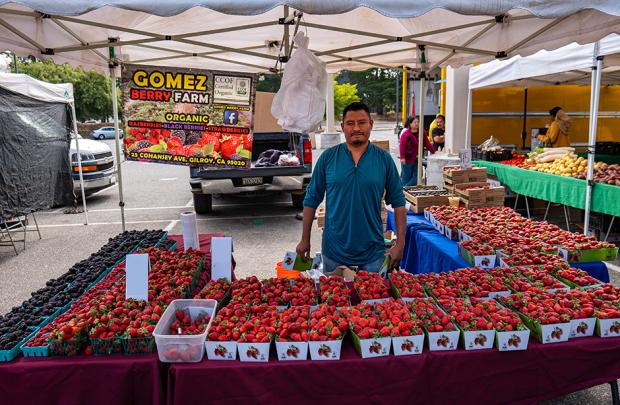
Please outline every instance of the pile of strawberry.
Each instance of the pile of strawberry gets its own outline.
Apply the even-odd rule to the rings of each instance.
[[[210,317],[206,311],[199,313],[193,321],[188,309],[178,309],[175,314],[175,318],[169,328],[169,335],[198,335],[203,333],[206,329],[210,321]]]
[[[380,319],[373,311],[372,305],[365,303],[361,303],[346,310],[346,316],[351,330],[362,339],[372,338],[387,337],[391,336],[392,329],[389,324],[388,321]]]
[[[291,286],[289,292],[284,294],[283,297],[285,301],[290,303],[291,306],[311,305],[317,305],[317,293],[312,279],[300,277],[296,279]]]
[[[310,318],[310,322],[309,341],[320,341],[341,340],[344,336],[348,328],[348,324],[346,319],[340,311],[334,305],[320,304],[316,310],[311,313]]]
[[[264,302],[270,305],[285,306],[289,303],[287,294],[290,287],[290,283],[289,279],[281,278],[271,278],[266,280],[263,280],[262,285],[263,289],[262,294],[263,303]]]
[[[213,299],[219,302],[222,301],[231,288],[231,283],[225,278],[220,278],[216,280],[209,280],[207,284],[194,298],[199,299]]]
[[[461,330],[466,331],[489,330],[493,329],[493,325],[483,307],[478,303],[473,303],[466,299],[462,298],[451,298],[449,299],[440,299],[439,304],[445,309],[452,319]]]
[[[586,272],[580,269],[572,268],[562,268],[554,271],[553,274],[560,278],[580,287],[597,285],[601,283],[600,281],[592,277]]]
[[[542,325],[569,322],[573,316],[573,310],[563,306],[556,295],[537,289],[532,289],[526,292],[513,294],[508,297],[503,298],[503,302],[507,303],[510,306],[524,315],[537,321]]]
[[[277,309],[276,307],[265,304],[257,306],[251,307],[250,316],[239,328],[240,336],[237,342],[262,343],[267,343],[271,341],[276,331]]]
[[[309,329],[310,307],[306,305],[307,306],[297,306],[288,308],[280,312],[278,315],[276,330],[276,341],[281,342],[291,341],[298,342],[307,342],[309,338],[308,329]]]
[[[426,289],[430,292],[430,294],[436,298],[459,297],[461,296],[461,292],[458,287],[457,287],[442,277],[443,273],[426,273],[417,275],[417,276]]]
[[[407,272],[401,271],[396,271],[391,273],[390,278],[392,284],[398,291],[401,297],[408,298],[422,298],[426,297],[423,286],[418,279],[412,274]]]
[[[433,332],[452,331],[456,330],[455,325],[451,322],[451,317],[444,312],[436,305],[427,300],[419,299],[409,302],[409,307],[413,317],[421,321],[424,328],[429,332]]]
[[[207,341],[236,341],[240,339],[241,335],[240,328],[244,322],[248,319],[250,307],[238,303],[234,304],[232,303],[218,311],[216,316],[213,321],[207,337]]]
[[[600,319],[607,319],[620,318],[620,289],[619,289],[608,283],[607,283],[600,286],[586,290],[591,299],[596,311],[596,316]]]
[[[556,292],[556,298],[561,305],[572,310],[572,319],[583,319],[593,317],[595,314],[595,308],[591,296],[585,291],[578,289],[573,290],[561,291]]]
[[[402,300],[389,299],[391,300],[375,303],[375,310],[380,323],[383,323],[391,328],[390,335],[394,337],[401,336],[411,336],[420,335],[423,333],[421,320],[413,318],[407,307]]]
[[[367,300],[389,298],[388,288],[379,274],[360,270],[356,274],[354,281],[354,286],[362,300]]]
[[[533,281],[537,285],[543,284],[541,288],[546,290],[566,288],[560,281],[553,277],[545,271],[537,267],[521,267],[520,270],[524,276],[528,278]]]
[[[510,289],[515,292],[525,292],[534,289],[543,290],[553,288],[564,288],[557,280],[547,283],[553,287],[550,287],[540,280],[535,280],[531,277],[526,276],[525,274],[535,269],[534,268],[522,267],[496,267],[498,268],[489,269],[489,273],[502,279],[503,283]]]
[[[125,300],[124,263],[119,265],[99,283],[85,294],[62,316],[56,319],[48,336],[48,342],[52,343],[73,340],[89,345],[89,339],[134,338],[151,337],[154,328],[168,304],[173,300],[187,297],[192,282],[198,275],[203,253],[190,250],[180,253],[149,248],[145,251],[150,255],[151,267],[149,278],[148,301]],[[114,351],[120,350],[120,346],[115,346]]]
[[[262,299],[261,290],[262,286],[258,278],[254,276],[244,279],[238,279],[233,281],[232,286],[232,292],[231,303],[240,303],[250,305],[257,305],[261,303]]]
[[[494,300],[489,300],[485,301],[476,301],[475,304],[477,308],[481,308],[484,312],[486,318],[490,320],[494,329],[499,332],[508,331],[516,331],[525,330],[525,326],[518,316],[512,311],[500,305]]]
[[[343,307],[350,304],[350,289],[347,287],[343,278],[339,276],[333,276],[327,277],[322,275],[319,279],[318,289],[319,287],[319,296],[320,302],[329,305],[333,305],[337,307]]]
[[[478,239],[475,238],[461,242],[460,243],[461,246],[475,256],[491,255],[495,255],[495,251],[492,246],[485,243]]]

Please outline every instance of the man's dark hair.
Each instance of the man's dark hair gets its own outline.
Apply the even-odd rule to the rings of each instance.
[[[441,114],[439,114],[435,117],[438,118],[440,118],[444,120],[445,122],[445,116]]]
[[[343,111],[342,120],[344,121],[346,114],[350,111],[358,111],[362,110],[366,112],[370,119],[370,112],[369,107],[365,104],[361,102],[354,102],[345,107]]]
[[[553,107],[550,111],[549,109],[549,113],[554,119],[556,116],[558,111],[562,109],[561,107],[557,106],[555,107]]]

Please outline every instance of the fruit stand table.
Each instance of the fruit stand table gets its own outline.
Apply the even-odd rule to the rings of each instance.
[[[474,165],[487,168],[488,173],[495,175],[500,182],[508,186],[513,191],[518,194],[581,209],[585,209],[586,181],[570,177],[566,177],[529,170],[493,162],[481,161],[473,161]],[[620,216],[620,204],[616,203],[620,200],[620,187],[601,183],[594,183],[592,199],[592,211],[615,216]]]
[[[445,272],[472,266],[458,254],[458,243],[449,239],[439,232],[422,216],[408,211],[407,216],[407,230],[403,258],[400,266],[407,271],[413,273]],[[603,262],[571,263],[572,267],[579,268],[587,272],[593,277],[605,282],[609,282],[609,274],[606,266]],[[386,226],[386,230],[396,231],[393,212],[388,212]]]
[[[236,361],[203,361],[199,363],[171,365],[168,372],[167,404],[184,404],[208,401],[212,403],[242,403],[299,404],[320,402],[345,404],[374,403],[454,403],[467,404],[534,403],[620,378],[620,339],[581,338],[562,343],[543,345],[530,338],[528,350],[519,352],[499,352],[495,350],[430,352],[426,349],[421,355],[391,356],[363,360],[353,349],[349,337],[345,337],[341,361],[278,361],[272,356],[269,363],[243,363]]]

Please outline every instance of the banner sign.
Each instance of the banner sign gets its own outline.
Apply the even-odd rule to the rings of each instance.
[[[184,165],[198,165],[217,168],[250,168],[252,151],[256,75],[244,73],[133,65],[124,65],[121,84],[125,127],[125,155],[127,160]]]

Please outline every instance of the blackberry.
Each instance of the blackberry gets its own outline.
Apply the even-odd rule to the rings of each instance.
[[[187,145],[192,145],[198,143],[202,136],[202,133],[198,131],[189,131],[186,135],[185,141],[184,144]]]
[[[171,137],[177,137],[180,139],[181,139],[182,144],[185,144],[186,138],[186,136],[185,131],[181,130],[175,130],[171,131]]]
[[[143,140],[136,142],[127,150],[131,151],[138,150],[146,148],[149,148],[151,145],[151,143],[146,140]]]

